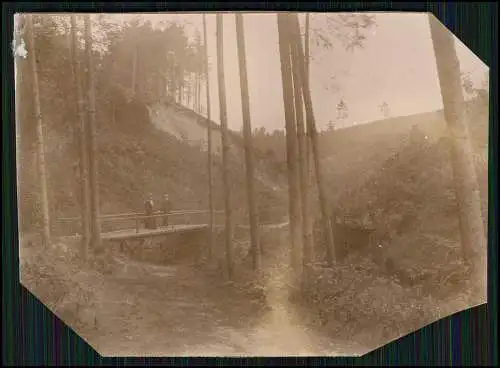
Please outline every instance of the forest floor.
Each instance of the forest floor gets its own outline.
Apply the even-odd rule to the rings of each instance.
[[[266,297],[262,298],[252,287],[242,287],[243,283],[228,283],[219,274],[206,271],[198,264],[182,264],[162,266],[138,262],[114,254],[108,261],[113,267],[104,272],[99,266],[82,267],[72,246],[66,242],[52,245],[50,249],[40,249],[38,245],[21,245],[21,282],[58,316],[70,326],[99,353],[104,356],[295,356],[303,355],[312,356],[358,355],[367,351],[364,347],[335,340],[319,334],[309,325],[302,323],[295,310],[288,302],[286,279],[279,268],[270,268],[263,279]]]
[[[220,267],[221,260],[210,262],[202,261],[161,265],[136,261],[118,252],[108,252],[82,266],[77,252],[78,242],[67,238],[42,250],[33,238],[30,243],[22,239],[20,249],[21,282],[60,318],[71,327],[99,353],[104,356],[350,356],[362,355],[439,319],[470,307],[468,283],[430,285],[431,294],[418,285],[404,287],[394,275],[384,274],[373,261],[360,255],[354,255],[334,268],[314,265],[307,289],[301,291],[297,283],[288,278],[286,240],[273,239],[272,244],[286,244],[268,249],[261,272],[257,277],[247,262],[239,263],[233,282],[229,282]],[[278,239],[288,233],[276,225]]]

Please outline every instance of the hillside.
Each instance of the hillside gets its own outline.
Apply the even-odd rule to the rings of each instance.
[[[98,117],[99,183],[101,210],[103,214],[142,210],[144,197],[149,193],[159,199],[165,193],[169,194],[176,209],[208,209],[207,154],[199,145],[189,144],[187,140],[176,137],[152,124],[147,107],[137,101],[121,99],[119,108],[113,120],[105,111]],[[79,205],[77,151],[69,124],[65,125],[52,123],[47,125],[46,134],[47,158],[51,212],[53,218],[78,215]],[[19,175],[19,195],[21,227],[25,230],[35,224],[37,215],[36,194],[37,183],[35,169],[34,136],[27,133],[20,136]],[[230,175],[233,192],[233,205],[237,222],[246,221],[245,215],[247,202],[244,182],[245,178],[243,149],[234,138],[230,155]],[[280,190],[280,183],[275,182],[266,175],[266,167],[258,166],[256,190],[263,202],[279,212],[275,214],[268,211],[268,215],[281,219],[286,209],[286,190]],[[223,209],[222,167],[220,154],[214,157],[214,186],[215,208]],[[168,121],[183,119],[182,114],[170,113]],[[265,217],[264,208],[261,215],[263,221],[273,220]],[[47,113],[47,121],[52,116]]]
[[[376,256],[391,267],[403,268],[412,277],[424,277],[431,274],[436,278],[433,282],[439,282],[439,278],[447,276],[460,264],[461,253],[458,226],[458,215],[447,135],[435,128],[433,133],[430,122],[437,125],[440,121],[432,118],[440,115],[435,114],[419,126],[420,134],[410,137],[403,135],[399,146],[386,160],[377,160],[376,165],[368,166],[375,159],[359,161],[357,180],[349,182],[345,189],[336,195],[337,215],[342,218],[361,219],[369,214],[376,230],[373,236],[369,253]],[[470,105],[468,111],[471,142],[475,155],[475,160],[483,211],[483,218],[486,231],[487,225],[488,192],[487,181],[487,135],[488,128],[487,109],[481,109],[481,105]],[[384,151],[389,155],[389,140],[386,134],[387,144],[379,143],[376,149],[363,145],[368,153],[382,155]],[[362,133],[368,134],[368,128],[363,133],[360,128],[357,139],[363,140]],[[349,164],[354,167],[357,161],[351,160]],[[368,169],[359,169],[361,165],[366,165]],[[357,168],[348,167],[352,172]],[[393,139],[394,146],[398,143]]]
[[[417,125],[423,134],[427,136],[429,142],[435,142],[447,134],[443,111],[439,111],[396,117],[348,127],[332,131],[324,131],[319,134],[319,151],[327,187],[331,189],[329,195],[335,201],[347,190],[362,183],[375,173],[379,172],[385,161],[399,152],[406,143],[413,126]],[[480,98],[466,103],[467,119],[471,136],[471,140],[475,151],[483,157],[483,161],[487,156],[488,134],[488,102]],[[259,134],[255,136],[255,145],[259,150],[259,159],[272,161],[276,171],[283,171],[286,167],[286,153],[285,134],[277,131],[269,134]]]
[[[434,112],[402,117],[393,118],[323,133],[320,139],[321,155],[329,186],[338,190],[333,194],[333,198],[364,178],[379,170],[384,161],[399,151],[404,144],[407,136],[413,125],[417,125],[432,141],[442,135],[445,127],[442,112]]]
[[[193,111],[178,104],[172,101],[170,103],[166,102],[157,102],[149,106],[148,109],[151,121],[155,127],[172,135],[181,140],[183,140],[192,145],[200,146],[203,150],[207,150],[207,120]],[[212,128],[213,148],[213,152],[221,152],[221,136],[219,126],[213,122],[210,122]]]
[[[302,316],[314,320],[328,336],[364,343],[371,350],[446,316],[471,307],[471,281],[462,258],[458,224],[458,214],[447,137],[444,131],[425,129],[437,123],[443,126],[442,113],[415,116],[412,120],[417,123],[421,134],[410,135],[412,123],[406,124],[406,131],[397,123],[383,131],[384,122],[347,129],[330,133],[331,143],[336,135],[337,142],[328,146],[333,153],[344,142],[344,149],[338,152],[330,176],[330,196],[334,198],[338,219],[352,220],[354,240],[362,238],[369,228],[374,229],[365,245],[355,244],[348,238],[349,254],[331,268],[313,267],[310,284],[305,292],[295,294],[294,298],[304,309]],[[476,101],[467,105],[467,115],[483,210],[483,220],[487,229],[488,187],[487,167],[488,107],[487,101]],[[318,253],[324,252],[321,229],[318,225],[316,233]],[[377,132],[377,124],[381,126],[378,145],[373,143],[369,131]],[[371,224],[362,224],[366,214],[371,214]],[[335,236],[337,241],[346,241],[345,236]],[[338,191],[339,183],[345,185]]]
[[[323,134],[322,139],[323,157],[326,162],[331,161],[331,165],[325,165],[330,174],[329,178],[333,187],[337,184],[341,186],[333,198],[339,198],[354,192],[362,187],[372,187],[372,196],[381,191],[390,189],[392,182],[385,177],[386,173],[397,168],[413,169],[415,173],[423,173],[429,170],[447,170],[446,178],[451,181],[451,172],[440,165],[449,165],[448,153],[444,147],[447,138],[447,134],[443,111],[384,120]],[[471,146],[473,150],[479,183],[483,197],[483,202],[487,200],[487,167],[488,145],[488,102],[481,100],[474,100],[466,103],[466,121],[468,125]],[[410,142],[411,131],[415,125],[420,133],[418,142]],[[387,179],[383,183],[373,187],[379,177]],[[425,151],[425,147],[434,147],[432,151]],[[411,160],[408,156],[409,152],[413,155]]]

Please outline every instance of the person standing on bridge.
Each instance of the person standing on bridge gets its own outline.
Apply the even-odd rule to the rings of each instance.
[[[172,208],[170,199],[169,198],[168,194],[164,194],[163,199],[162,206],[162,210],[165,215],[163,218],[163,226],[168,226],[168,215],[171,211]]]
[[[154,213],[154,203],[153,198],[151,193],[149,193],[148,196],[147,200],[145,202],[145,212],[146,216],[152,216]],[[154,217],[147,217],[145,220],[145,228],[150,229],[155,229],[156,227],[156,222]]]

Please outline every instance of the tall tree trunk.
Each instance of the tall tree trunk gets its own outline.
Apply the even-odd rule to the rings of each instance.
[[[182,98],[183,94],[182,85],[180,81],[179,82],[177,86],[177,96],[178,104],[182,105],[183,100]]]
[[[306,74],[309,79],[309,74],[310,54],[310,50],[309,52],[310,44],[310,13],[306,13],[305,26],[304,45],[305,49],[304,54],[305,52],[305,62]]]
[[[85,15],[84,22],[86,44],[87,84],[88,89],[87,94],[88,123],[89,135],[89,169],[92,219],[91,223],[92,237],[92,246],[94,251],[100,249],[100,234],[101,230],[100,225],[99,196],[98,171],[98,151],[97,144],[95,96],[94,77],[92,51],[92,33],[89,15]]]
[[[198,102],[197,98],[198,96],[198,89],[197,91],[198,86],[197,81],[198,75],[196,71],[195,71],[193,75],[193,111],[197,113],[198,113],[198,106],[197,108]]]
[[[200,74],[198,70],[195,75],[195,101],[196,101],[195,106],[195,110],[199,115],[200,111],[200,83],[199,85]]]
[[[286,136],[288,177],[289,189],[289,214],[291,246],[291,265],[298,275],[301,271],[300,252],[301,248],[300,223],[299,181],[297,163],[297,134],[295,124],[295,115],[293,89],[290,48],[291,42],[288,14],[280,13],[277,17],[279,41],[279,47],[281,67],[283,95],[284,104]]]
[[[199,106],[198,91],[198,80],[199,74],[197,70],[194,74],[194,111],[197,113],[199,113],[199,109],[198,104]]]
[[[204,113],[202,112],[201,93],[201,77],[202,73],[200,69],[198,72],[197,85],[197,105],[198,113],[200,114]]]
[[[195,102],[194,95],[195,97],[194,89],[195,85],[194,84],[194,74],[192,73],[190,73],[189,81],[188,98],[188,103],[191,104],[190,106],[194,111],[195,107]]]
[[[305,60],[306,76],[309,81],[310,75],[310,53],[309,49],[310,43],[310,13],[306,13],[305,26],[304,45],[305,49],[304,54],[305,52]],[[308,181],[310,186],[311,179],[310,170],[311,153],[312,151],[310,147],[311,145],[309,137],[309,131],[307,128],[307,138],[306,143],[307,161],[306,159],[307,170],[309,174]]]
[[[24,153],[23,141],[21,138],[21,128],[24,118],[21,113],[20,103],[23,99],[23,95],[21,89],[23,84],[23,69],[22,64],[25,64],[20,60],[20,56],[15,51],[14,56],[14,67],[15,89],[15,121],[16,127],[15,131],[16,137],[16,165],[18,168],[22,158],[25,154]],[[22,34],[22,29],[25,24],[25,16],[18,14],[14,16],[14,46],[17,48],[21,44]],[[22,180],[20,175],[18,178],[18,185],[20,186]],[[19,229],[21,229],[21,222],[19,225]],[[19,212],[21,212],[21,208],[19,208]]]
[[[320,164],[318,148],[318,140],[314,114],[310,92],[309,82],[305,65],[305,61],[304,52],[302,48],[298,18],[296,14],[290,14],[289,17],[293,43],[294,58],[297,62],[302,82],[302,91],[305,104],[308,128],[313,155],[319,198],[323,221],[326,244],[327,261],[332,266],[335,255],[334,241],[329,209],[331,208],[328,199],[324,185]]]
[[[299,67],[297,63],[296,53],[292,52],[292,62],[293,78],[294,96],[297,127],[298,146],[299,166],[300,189],[302,226],[303,246],[303,265],[307,268],[312,260],[311,255],[312,251],[312,233],[309,209],[309,199],[308,194],[309,190],[309,176],[307,164],[307,138],[305,134],[304,113],[302,94],[301,90],[302,86]]]
[[[481,204],[476,173],[472,157],[472,152],[464,108],[464,101],[461,82],[460,67],[459,61],[456,53],[454,37],[433,15],[429,15],[429,21],[444,108],[444,113],[448,128],[448,132],[451,139],[450,146],[455,188],[459,211],[459,219],[462,248],[465,262],[470,268],[475,285],[474,289],[473,302],[485,301],[486,297],[487,275],[487,245],[482,218]]]
[[[197,113],[199,113],[198,103],[199,105],[198,96],[198,73],[197,70],[194,74],[194,94],[193,98],[194,102],[194,111]]]
[[[195,111],[196,111],[196,73],[192,73],[191,76],[190,96],[192,103],[192,110]]]
[[[232,235],[231,190],[228,165],[229,163],[229,142],[227,122],[227,113],[224,68],[223,57],[224,53],[223,42],[223,14],[219,12],[216,16],[217,42],[217,61],[218,73],[219,95],[220,116],[222,148],[223,172],[223,184],[225,196],[225,237],[227,264],[228,275],[231,279],[233,275],[233,258]]]
[[[50,222],[48,196],[47,181],[47,177],[45,157],[44,128],[41,112],[40,96],[38,74],[36,49],[33,25],[32,15],[27,15],[27,23],[29,34],[29,38],[28,55],[31,59],[31,66],[33,78],[34,111],[37,124],[36,126],[37,144],[37,158],[40,189],[40,200],[42,216],[42,241],[44,246],[48,246],[50,243]]]
[[[261,262],[261,252],[259,238],[259,225],[257,209],[257,203],[254,186],[254,153],[252,139],[252,133],[249,102],[248,81],[246,59],[244,29],[242,13],[235,13],[236,32],[238,53],[240,81],[242,105],[243,129],[245,148],[246,170],[246,175],[248,202],[249,216],[250,234],[253,258],[253,265],[254,269],[259,269]]]
[[[78,122],[78,128],[74,128],[75,134],[75,140],[77,144],[79,152],[79,162],[81,198],[80,202],[81,214],[81,231],[82,237],[81,252],[82,260],[86,261],[90,239],[90,191],[88,177],[88,167],[87,140],[87,134],[85,114],[85,104],[82,87],[81,74],[81,70],[79,60],[77,53],[77,39],[76,35],[77,31],[76,19],[76,15],[71,14],[71,40],[70,44],[71,62],[71,67],[73,80],[75,91],[75,104],[77,108]]]
[[[167,75],[167,80],[166,84],[167,88],[167,93],[166,93],[168,97],[171,97],[175,99],[175,95],[173,93],[173,84],[174,86],[173,79],[173,73],[171,64],[168,68]]]
[[[131,87],[133,95],[135,96],[137,92],[137,71],[138,65],[137,61],[138,57],[138,45],[134,46],[133,55],[132,72],[132,76]]]
[[[306,159],[307,185],[310,193],[313,186],[314,180],[313,181],[312,158],[312,145],[310,137],[311,135],[309,127],[309,124],[306,124],[306,141],[305,145]],[[310,13],[306,13],[305,26],[304,44],[305,50],[305,60],[306,76],[309,82],[310,80]],[[311,246],[309,250],[310,252],[309,256],[311,260],[315,260],[314,234],[311,229]],[[313,215],[310,209],[310,206],[308,216],[311,219],[308,221],[312,221]]]
[[[111,69],[112,67],[112,71],[110,74],[109,84],[113,87],[111,91],[110,98],[111,104],[112,122],[113,126],[116,126],[116,104],[114,90],[115,82],[116,78],[115,74],[116,66],[116,60],[113,59]],[[82,98],[82,114],[84,110],[84,101]],[[80,88],[82,88],[81,82],[80,84]],[[75,48],[77,44],[78,43],[75,43]],[[83,93],[82,91],[82,95],[83,97]],[[81,76],[80,79],[81,81]]]
[[[204,72],[206,80],[206,92],[207,114],[207,129],[208,171],[208,178],[209,182],[208,185],[209,219],[210,234],[209,255],[210,259],[212,257],[214,246],[214,212],[213,189],[213,173],[212,169],[213,165],[212,146],[212,136],[211,113],[210,86],[209,80],[208,59],[207,34],[206,19],[206,14],[203,14],[203,24],[204,46],[205,57],[204,64]]]
[[[168,96],[172,98],[174,102],[177,102],[178,99],[177,94],[177,81],[175,75],[174,65],[172,64],[170,68],[170,80],[168,92]]]

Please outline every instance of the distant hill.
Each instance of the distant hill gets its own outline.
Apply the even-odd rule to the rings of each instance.
[[[383,164],[385,160],[401,150],[413,126],[418,125],[420,130],[433,142],[445,133],[445,124],[443,115],[440,111],[409,116],[393,118],[322,133],[319,140],[320,152],[322,159],[328,186],[336,189],[331,194],[334,199],[342,192],[362,181],[372,173],[378,171]]]
[[[334,201],[336,215],[341,219],[351,219],[361,225],[363,219],[369,214],[375,231],[369,253],[395,264],[413,277],[434,277],[434,282],[440,282],[440,277],[447,277],[461,261],[461,252],[458,223],[458,211],[453,180],[448,137],[444,128],[444,118],[442,112],[424,114],[397,120],[392,130],[388,121],[367,126],[346,129],[331,137],[338,145],[332,144],[330,149],[332,164],[335,168],[328,177],[330,183],[329,192]],[[485,231],[487,227],[488,192],[487,161],[488,113],[487,104],[469,104],[467,111],[470,134],[479,186]],[[409,133],[414,123],[419,127],[421,135],[409,140]],[[343,141],[358,142],[349,148]],[[343,150],[337,147],[344,144]]]
[[[343,193],[361,184],[374,174],[380,171],[385,162],[403,149],[408,140],[412,128],[415,124],[428,138],[428,142],[436,142],[447,135],[446,126],[443,110],[439,111],[387,119],[328,132],[322,132],[319,137],[319,148],[327,186],[331,188],[330,195],[334,201]],[[488,134],[488,102],[475,100],[466,104],[467,117],[472,145],[476,153],[482,155],[484,161],[487,156]]]

